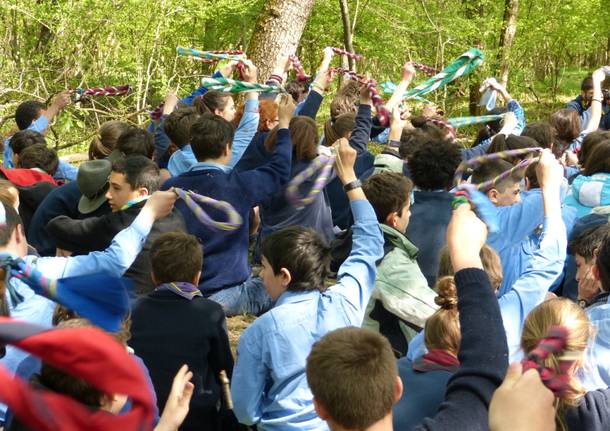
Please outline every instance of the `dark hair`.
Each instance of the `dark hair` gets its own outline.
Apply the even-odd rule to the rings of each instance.
[[[200,116],[193,124],[190,131],[191,139],[191,146],[196,159],[200,162],[207,159],[215,159],[221,157],[227,145],[232,146],[232,142],[234,135],[234,130],[231,124],[224,119],[213,114],[207,113]]]
[[[152,270],[157,284],[176,282],[185,282],[192,283],[195,278],[202,268],[203,262],[203,257],[202,246],[194,236],[181,232],[167,232],[157,237],[151,245],[150,254],[150,259]]]
[[[307,93],[309,88],[309,81],[289,80],[284,87],[286,91],[290,94],[293,99],[295,103],[300,103],[304,97]]]
[[[408,160],[420,145],[431,140],[444,140],[445,136],[438,126],[431,124],[426,127],[403,130],[400,140],[399,154],[403,160]]]
[[[554,143],[557,148],[557,153],[558,151],[561,155],[580,134],[581,122],[579,115],[575,110],[569,109],[562,109],[550,115],[549,122],[555,133],[555,141]]]
[[[503,125],[503,119],[498,119],[487,123],[479,129],[475,143],[477,145],[487,140],[492,138],[502,129]],[[506,113],[507,109],[503,107],[497,107],[486,113],[489,115],[500,115]]]
[[[6,220],[4,225],[0,226],[0,247],[4,247],[8,245],[12,234],[18,225],[23,225],[22,219],[14,207],[8,202],[3,199],[0,199],[0,205],[3,205],[5,213]]]
[[[360,84],[353,80],[346,80],[342,86],[338,90],[330,105],[330,115],[332,122],[340,115],[348,113],[353,113],[357,112],[358,108],[360,93]]]
[[[594,89],[593,80],[591,76],[588,76],[582,80],[581,85],[581,91],[585,92]]]
[[[610,225],[604,224],[587,229],[577,235],[569,243],[569,248],[570,254],[575,255],[577,254],[581,256],[587,261],[589,261],[594,258],[597,251],[605,240],[610,234]]]
[[[417,148],[408,160],[408,164],[411,174],[411,178],[416,186],[423,190],[449,189],[451,187],[454,174],[461,161],[461,154],[459,149],[456,145],[446,140],[429,137],[418,144]]]
[[[497,134],[493,139],[491,144],[487,150],[487,154],[491,154],[503,151],[539,147],[537,141],[529,137],[513,135],[506,136],[502,134]],[[507,160],[513,163],[528,156],[522,156],[520,157],[507,158]]]
[[[607,292],[610,291],[610,234],[604,238],[603,242],[599,248],[597,255],[596,264],[597,269],[598,269],[601,286],[603,291]]]
[[[26,148],[30,146],[38,144],[46,146],[46,142],[44,137],[41,133],[26,129],[16,132],[11,138],[10,145],[14,154],[19,155]]]
[[[290,137],[291,137],[294,159],[298,161],[310,161],[316,158],[318,154],[318,149],[319,137],[316,122],[312,118],[305,116],[297,116],[292,118],[289,124]],[[270,131],[265,139],[264,146],[268,152],[274,151],[277,140],[277,133],[280,127],[276,127]]]
[[[548,122],[537,122],[528,124],[522,131],[521,136],[530,138],[536,141],[538,145],[543,148],[551,148],[554,141],[554,137],[553,134],[554,130]],[[561,157],[561,154],[555,152],[555,148],[552,149],[556,157]]]
[[[48,174],[53,176],[57,170],[59,162],[59,159],[56,152],[42,144],[35,144],[22,150],[19,156],[19,167],[27,169],[37,168],[42,170]]]
[[[610,140],[606,140],[597,144],[589,156],[588,156],[583,168],[583,175],[590,176],[599,173],[610,173]]]
[[[471,180],[473,184],[479,184],[493,179],[502,173],[514,167],[512,164],[504,160],[488,160],[480,165],[473,171]],[[485,191],[494,188],[501,192],[505,192],[506,188],[521,181],[523,171],[514,171],[512,175],[505,179],[493,185]]]
[[[164,131],[169,138],[178,148],[182,148],[190,142],[190,137],[191,127],[199,117],[199,115],[196,109],[192,107],[179,107],[168,116],[164,124]]]
[[[28,128],[36,119],[40,117],[41,111],[45,109],[45,105],[38,101],[25,101],[20,104],[17,108],[15,112],[15,120],[20,131]]]
[[[345,113],[347,114],[342,114],[337,117],[334,122],[329,119],[324,126],[324,146],[331,146],[340,138],[344,137],[354,129],[356,114],[354,113]]]
[[[334,422],[346,429],[366,429],[389,414],[395,401],[395,387],[398,374],[397,363],[389,342],[385,337],[378,333],[364,328],[346,327],[328,333],[314,344],[307,359],[306,370],[307,381],[315,399],[327,412]]]
[[[400,173],[390,172],[383,172],[372,176],[365,180],[363,184],[363,190],[365,194],[375,211],[377,218],[380,223],[385,223],[389,214],[395,212],[400,213],[410,201],[410,196],[413,186],[412,181]]]
[[[98,130],[98,134],[92,140],[89,146],[88,152],[89,160],[94,160],[106,158],[114,149],[120,135],[131,128],[129,124],[116,120],[112,120],[103,123]]]
[[[125,180],[130,186],[134,190],[142,187],[147,189],[149,194],[151,194],[158,190],[160,186],[160,174],[158,166],[150,159],[143,156],[133,156],[119,159],[113,163],[111,171],[125,175]]]
[[[532,163],[527,167],[525,174],[525,178],[527,178],[528,182],[529,189],[540,188],[540,186],[537,175],[536,171],[537,165],[538,167],[538,163],[537,161]]]
[[[215,109],[224,110],[228,103],[228,99],[232,97],[231,94],[216,90],[211,90],[206,92],[203,96],[196,98],[193,104],[199,113],[203,114],[207,113],[215,115]]]
[[[588,134],[583,140],[578,156],[579,161],[582,166],[587,162],[589,156],[597,145],[602,142],[610,139],[610,131],[598,130]]]
[[[151,159],[154,152],[154,138],[150,133],[143,129],[133,126],[135,127],[131,127],[120,135],[117,141],[115,148],[126,156],[140,155]]]
[[[328,274],[330,261],[330,249],[322,238],[314,230],[300,226],[293,226],[274,232],[262,240],[262,255],[269,263],[275,274],[279,273],[282,268],[286,268],[291,273],[291,280],[288,291],[298,291],[319,290],[323,292],[326,288],[324,283]]]

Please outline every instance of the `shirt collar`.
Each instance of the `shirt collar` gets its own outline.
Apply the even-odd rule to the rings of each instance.
[[[226,165],[210,162],[199,162],[192,165],[189,169],[189,171],[193,171],[204,170],[209,169],[222,171],[224,173],[230,173],[232,170],[232,168]]]
[[[286,304],[296,303],[311,300],[320,295],[321,293],[319,290],[315,289],[314,290],[304,291],[286,291],[280,295],[276,302],[275,306]]]
[[[610,292],[602,292],[595,297],[594,297],[591,303],[588,308],[592,308],[596,306],[603,305],[607,303],[608,303],[608,299],[610,296]]]

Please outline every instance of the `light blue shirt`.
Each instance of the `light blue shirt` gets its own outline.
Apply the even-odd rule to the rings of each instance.
[[[37,269],[47,278],[54,279],[98,273],[106,273],[117,277],[122,276],[138,256],[152,226],[141,213],[130,225],[115,236],[111,244],[106,250],[93,252],[86,255],[67,257],[46,257],[26,256],[25,261]],[[13,277],[10,281],[12,287],[23,297],[23,301],[18,304],[13,304],[9,294],[7,296],[11,318],[50,327],[52,323],[52,316],[56,303],[36,294],[28,286]],[[0,361],[3,366],[11,372],[15,372],[20,364],[30,355],[10,345],[6,345],[6,354]],[[4,421],[7,407],[0,403],[0,422]]]
[[[502,295],[498,300],[505,330],[511,363],[522,359],[523,355],[520,346],[521,335],[525,319],[529,312],[543,301],[550,287],[563,270],[567,247],[567,238],[565,226],[561,215],[554,215],[544,218],[542,233],[539,246],[530,258],[528,268],[511,287],[506,294]],[[412,361],[426,353],[424,341],[424,332],[422,331],[409,342],[407,357]]]
[[[579,371],[578,376],[581,382],[587,391],[592,391],[598,389],[605,389],[610,386],[610,297],[607,297],[604,302],[596,303],[586,309],[587,314],[590,320],[591,324],[595,329],[595,335],[590,337],[586,355],[585,366]]]
[[[257,424],[259,430],[328,430],[327,424],[316,415],[312,401],[313,397],[306,380],[306,360],[313,344],[327,333],[335,329],[348,326],[360,326],[366,306],[375,285],[376,261],[383,256],[383,237],[373,209],[367,200],[351,201],[351,208],[355,221],[353,228],[353,244],[351,254],[339,269],[337,284],[322,292],[316,289],[303,292],[286,291],[278,299],[274,308],[261,316],[242,334],[237,350],[237,360],[233,373],[231,389],[235,414],[240,422],[248,425]]]
[[[259,100],[258,99],[247,99],[244,105],[244,113],[236,130],[232,143],[232,155],[229,167],[233,168],[237,164],[256,133],[258,128],[260,116],[259,109]],[[170,158],[168,164],[168,169],[172,176],[176,176],[189,170],[197,161],[190,145],[185,145],[183,148],[175,152]]]
[[[6,168],[14,168],[13,160],[12,159],[13,153],[12,149],[10,145],[11,136],[4,141],[3,160],[3,166]],[[35,132],[42,133],[48,128],[49,122],[47,118],[43,115],[42,115],[32,123],[27,129]]]

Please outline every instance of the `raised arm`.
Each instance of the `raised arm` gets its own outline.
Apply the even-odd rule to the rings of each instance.
[[[116,276],[121,276],[131,265],[141,250],[154,221],[169,215],[177,196],[171,191],[164,192],[155,192],[147,201],[145,205],[131,225],[120,232],[115,236],[111,244],[106,250],[94,252],[82,256],[66,257],[46,257],[35,259],[35,266],[48,278],[58,278],[83,275],[102,272]]]
[[[353,232],[352,249],[350,255],[340,267],[337,276],[338,284],[329,289],[345,297],[349,306],[345,311],[353,325],[359,326],[362,322],[364,311],[375,285],[376,273],[376,262],[382,258],[384,240],[374,211],[363,192],[354,170],[354,164],[357,154],[345,139],[341,139],[336,146],[337,152],[335,171],[346,189],[355,223],[352,227]]]
[[[369,91],[366,86],[362,86],[360,93],[360,103],[355,121],[355,125],[349,140],[349,145],[356,150],[357,153],[360,154],[367,150],[368,145],[370,138],[371,129],[372,125],[371,108],[372,103]]]
[[[416,76],[416,71],[411,62],[406,62],[402,69],[402,75],[400,83],[397,85],[396,89],[386,104],[386,108],[391,111],[400,104],[406,91],[412,80]]]
[[[603,68],[599,68],[592,74],[593,84],[593,97],[591,103],[591,115],[587,124],[582,133],[585,135],[598,129],[601,117],[602,111],[603,93],[602,95],[601,84],[605,79],[605,73]]]
[[[502,323],[498,304],[487,275],[484,271],[479,255],[480,249],[485,242],[486,230],[485,226],[476,216],[468,205],[462,205],[455,210],[447,231],[447,240],[452,263],[456,272],[455,279],[457,288],[459,317],[462,335],[458,357],[460,366],[455,375],[449,380],[444,401],[441,405],[435,417],[426,419],[416,430],[457,431],[488,430],[487,410],[493,393],[502,381],[508,365],[506,339]]]
[[[512,358],[518,353],[522,328],[525,318],[530,311],[544,300],[546,293],[563,270],[566,256],[567,240],[566,231],[561,212],[560,193],[561,180],[563,175],[562,167],[549,150],[544,150],[537,168],[537,174],[543,183],[542,192],[544,204],[544,225],[541,240],[538,248],[533,255],[526,270],[506,294],[499,298],[499,302],[507,337],[509,350]]]
[[[260,119],[258,93],[256,92],[248,92],[246,96],[244,107],[244,112],[239,124],[235,132],[232,145],[232,157],[229,166],[233,167],[237,164],[256,133],[258,128]],[[257,83],[257,68],[252,64],[251,66],[245,66],[244,77],[244,82]]]

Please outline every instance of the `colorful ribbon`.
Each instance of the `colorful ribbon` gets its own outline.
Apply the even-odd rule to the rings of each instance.
[[[411,62],[411,65],[417,70],[419,70],[427,74],[431,75],[435,75],[441,72],[437,69],[433,67],[424,64],[413,62]]]
[[[429,93],[443,87],[454,80],[469,73],[483,62],[484,58],[484,54],[479,50],[475,48],[471,48],[451,63],[440,72],[423,83],[405,93],[404,98],[409,99]]]
[[[394,83],[390,81],[386,81],[386,82],[380,84],[381,87],[384,94],[392,94],[396,91],[397,87],[398,86]],[[433,102],[420,96],[415,96],[410,99],[415,100],[425,103],[432,104]]]
[[[470,204],[478,217],[485,223],[490,233],[494,233],[499,231],[499,224],[497,212],[497,209],[485,194],[481,193],[475,185],[467,183],[462,183],[457,187],[458,191],[455,193],[455,197],[452,203],[452,207],[454,210],[463,203]]]
[[[485,115],[481,116],[461,117],[456,117],[448,119],[448,123],[456,128],[473,125],[479,124],[486,123],[498,120],[503,118],[504,114],[500,114],[496,115]]]
[[[242,219],[240,215],[229,202],[221,201],[178,188],[172,188],[175,194],[183,200],[186,205],[193,213],[198,220],[203,224],[215,230],[231,231],[239,228],[242,224]],[[223,222],[214,220],[209,216],[197,202],[207,205],[224,212],[227,216],[228,220]]]
[[[149,113],[151,120],[156,121],[158,121],[162,116],[163,109],[164,107],[164,103],[161,103],[161,104],[151,111],[149,111]]]
[[[522,360],[523,372],[532,369],[537,370],[544,385],[553,392],[556,397],[560,397],[570,386],[569,384],[570,378],[569,371],[575,361],[570,358],[559,358],[559,364],[560,368],[559,372],[544,366],[543,362],[552,354],[557,354],[564,351],[567,343],[568,331],[565,327],[559,326],[554,326],[549,329],[547,336],[539,341],[537,347],[530,352],[527,357]]]
[[[299,59],[296,55],[290,55],[289,58],[296,72],[298,81],[307,81],[310,77],[310,76],[306,74],[302,65]]]
[[[519,156],[542,151],[541,147],[537,147],[533,148],[527,148],[503,151],[476,157],[461,163],[456,170],[454,178],[454,183],[456,187],[460,185],[463,175],[467,168],[474,168],[487,161],[502,159],[506,159],[510,157]],[[524,159],[512,168],[504,172],[493,179],[479,184],[477,187],[478,190],[486,190],[493,186],[498,182],[503,180],[511,175],[518,170],[523,169],[532,163],[537,161],[537,158]]]
[[[340,67],[328,69],[333,73],[341,73],[347,75],[352,79],[363,85],[366,85],[370,93],[373,104],[376,108],[380,123],[382,126],[387,127],[390,122],[390,112],[385,108],[383,99],[381,97],[377,89],[377,84],[375,80],[369,79],[350,70]]]
[[[193,48],[177,47],[176,50],[179,55],[197,58],[209,62],[224,60],[243,62],[249,65],[253,64],[249,60],[245,59],[242,51],[203,51],[197,50]]]
[[[313,202],[315,198],[323,189],[329,181],[336,157],[333,152],[331,156],[324,155],[320,155],[310,163],[308,167],[294,177],[287,186],[286,193],[286,197],[293,205],[297,210],[301,210]],[[313,177],[318,173],[313,186],[309,192],[305,197],[300,198],[298,194],[300,186],[308,179]]]
[[[357,61],[363,60],[363,56],[359,54],[353,53],[341,48],[331,47],[332,51],[336,54],[346,56],[353,59]]]
[[[95,87],[87,89],[77,88],[72,91],[82,97],[83,96],[121,96],[129,94],[132,90],[132,87],[129,85],[121,85],[117,86]]]
[[[225,78],[211,78],[207,77],[202,79],[202,86],[210,90],[216,90],[231,93],[253,92],[254,91],[262,93],[284,93],[285,91],[283,87],[266,85],[257,83],[253,83]]]

